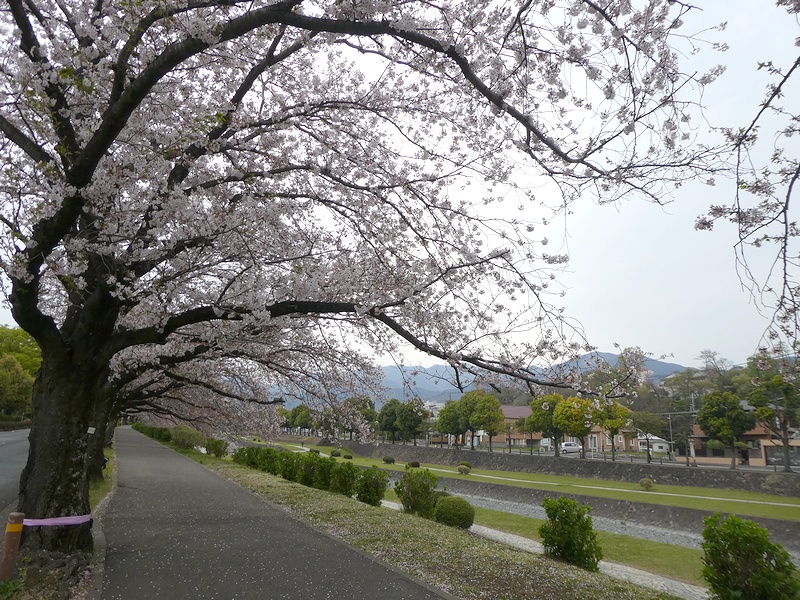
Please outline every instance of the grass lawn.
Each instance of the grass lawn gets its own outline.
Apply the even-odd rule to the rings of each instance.
[[[603,552],[603,560],[623,564],[655,574],[704,587],[705,583],[701,573],[703,552],[698,549],[693,549],[616,534],[601,531],[597,531],[597,538]],[[534,540],[540,541],[539,528],[545,520],[494,510],[475,507],[475,524]],[[385,498],[394,502],[400,502],[392,489],[388,489]]]

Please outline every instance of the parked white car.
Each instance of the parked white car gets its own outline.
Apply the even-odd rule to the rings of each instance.
[[[578,453],[582,451],[582,446],[576,442],[567,441],[569,442],[564,442],[560,444],[560,450],[561,454]]]

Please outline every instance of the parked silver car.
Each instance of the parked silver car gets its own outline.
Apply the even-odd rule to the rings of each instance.
[[[561,454],[576,453],[580,453],[582,450],[582,446],[576,442],[567,441],[569,442],[564,442],[560,444],[560,450]]]

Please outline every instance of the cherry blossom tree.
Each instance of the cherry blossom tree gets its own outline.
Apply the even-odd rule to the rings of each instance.
[[[534,365],[578,353],[584,343],[553,303],[557,293],[551,277],[567,257],[549,251],[538,226],[583,197],[609,203],[632,195],[663,203],[673,185],[717,168],[711,150],[693,144],[688,112],[697,93],[714,75],[683,74],[670,45],[691,8],[673,0],[559,0],[426,2],[367,0],[190,0],[111,3],[98,0],[8,0],[0,14],[0,196],[2,204],[0,249],[6,290],[15,320],[41,347],[43,361],[34,388],[30,455],[22,477],[19,510],[37,518],[88,513],[88,466],[110,417],[123,409],[160,411],[180,419],[228,405],[231,420],[258,419],[255,409],[287,396],[318,401],[368,393],[375,385],[372,352],[396,352],[406,343],[462,369],[566,387],[569,382],[543,381]],[[26,537],[26,543],[52,549],[90,548],[88,527],[44,528]]]

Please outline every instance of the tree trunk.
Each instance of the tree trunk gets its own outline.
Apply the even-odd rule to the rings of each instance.
[[[98,395],[96,381],[86,371],[77,367],[75,357],[68,361],[45,360],[37,376],[33,391],[33,415],[28,460],[21,476],[19,510],[28,518],[40,519],[57,517],[86,515],[90,513],[88,475],[90,439],[98,434],[89,434],[89,428],[95,426],[95,399]],[[30,547],[54,551],[92,550],[92,538],[89,523],[81,525],[25,528],[23,543]]]
[[[732,448],[732,456],[731,469],[736,470],[737,449],[735,443],[733,444],[731,448]]]

